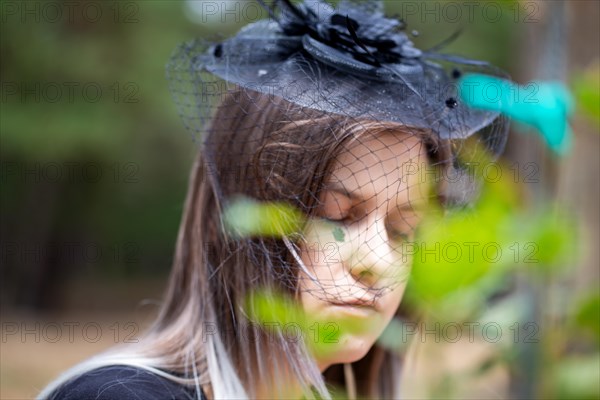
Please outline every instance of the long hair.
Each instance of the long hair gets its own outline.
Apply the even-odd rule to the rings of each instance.
[[[258,384],[267,386],[284,396],[287,382],[296,381],[306,397],[331,398],[331,386],[349,384],[341,365],[332,366],[322,374],[302,341],[290,341],[281,332],[271,331],[267,334],[250,323],[244,303],[250,293],[258,288],[273,289],[293,296],[298,288],[299,267],[292,247],[281,238],[257,237],[232,239],[222,229],[222,212],[231,198],[241,195],[263,201],[286,201],[309,216],[314,214],[322,186],[329,175],[336,157],[349,142],[367,134],[376,135],[384,131],[418,134],[428,148],[431,163],[447,159],[446,146],[428,131],[411,129],[395,124],[352,119],[330,115],[292,105],[284,100],[246,91],[228,95],[214,113],[213,120],[192,169],[168,287],[157,318],[138,343],[117,346],[74,367],[48,386],[38,397],[44,398],[64,382],[96,367],[119,364],[140,367],[185,385],[196,387],[199,397],[201,388],[215,398],[255,398],[258,394]],[[373,398],[397,398],[400,360],[398,355],[375,344],[366,356],[351,367],[356,379],[358,395]]]

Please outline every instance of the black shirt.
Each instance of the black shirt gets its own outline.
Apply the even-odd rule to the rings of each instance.
[[[87,372],[65,383],[49,396],[47,400],[164,400],[197,399],[194,388],[187,387],[148,371],[137,367],[117,365],[113,366],[101,367]],[[205,400],[206,396],[201,391],[201,399]]]

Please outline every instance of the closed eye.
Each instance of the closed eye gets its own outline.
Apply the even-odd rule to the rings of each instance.
[[[398,220],[388,220],[386,224],[386,229],[388,233],[388,237],[393,241],[400,241],[404,242],[413,240],[415,235],[416,225],[419,221],[404,219]]]
[[[408,233],[408,232],[399,231],[394,229],[390,229],[388,235],[388,236],[391,241],[398,242],[407,242],[412,240],[413,236],[414,236],[412,232]]]
[[[349,212],[343,213],[339,216],[334,217],[324,216],[322,218],[328,221],[338,223],[350,223],[355,222],[358,218],[357,213],[351,210]]]

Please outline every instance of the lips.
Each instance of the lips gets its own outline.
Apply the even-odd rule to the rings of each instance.
[[[341,318],[341,321],[352,321],[357,318],[361,320],[370,319],[381,314],[374,308],[372,303],[361,301],[339,302],[340,301],[330,303],[331,309],[338,318]],[[356,330],[356,327],[352,328]]]
[[[363,308],[372,309],[377,311],[378,309],[376,306],[376,302],[373,300],[371,300],[354,299],[345,302],[335,301],[330,301],[329,303],[335,306],[350,307]]]

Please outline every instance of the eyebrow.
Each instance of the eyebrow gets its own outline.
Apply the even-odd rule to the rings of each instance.
[[[340,193],[344,195],[353,201],[358,200],[366,201],[352,193],[340,183],[336,182],[337,183],[332,183],[325,186],[324,190],[333,191]],[[416,207],[412,205],[412,203],[404,203],[400,206],[397,208],[402,211],[422,211],[427,208],[428,202],[421,202],[416,203]]]

